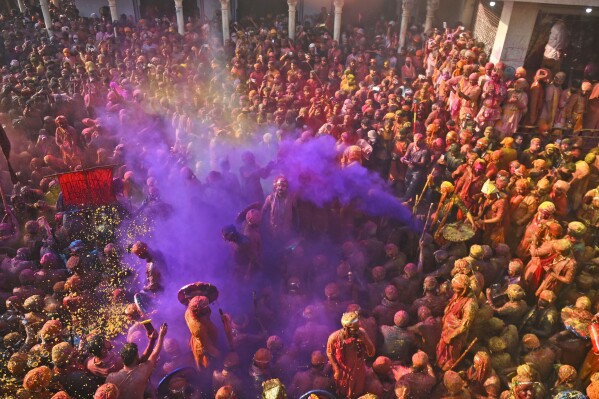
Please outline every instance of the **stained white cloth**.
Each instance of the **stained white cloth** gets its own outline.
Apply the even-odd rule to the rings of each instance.
[[[569,37],[566,25],[563,21],[557,21],[551,28],[550,34],[548,42],[545,47],[544,54],[544,58],[548,59],[559,60],[563,51],[567,46]]]

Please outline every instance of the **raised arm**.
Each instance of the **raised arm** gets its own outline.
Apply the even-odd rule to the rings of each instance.
[[[151,334],[148,335],[149,339],[149,341],[143,353],[139,359],[140,363],[147,361],[153,350],[155,346],[158,337],[158,333],[154,330]]]
[[[153,351],[150,355],[148,359],[151,362],[156,363],[159,355],[162,348],[164,339],[166,334],[168,330],[168,326],[165,322],[160,326],[160,330],[158,334],[158,339]]]

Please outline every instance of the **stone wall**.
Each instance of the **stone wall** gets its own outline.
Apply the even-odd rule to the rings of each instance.
[[[511,17],[507,36],[503,48],[500,59],[510,66],[517,67],[524,65],[525,60],[539,11],[539,5],[532,3],[515,3]]]
[[[99,15],[99,11],[100,7],[104,6],[108,6],[108,0],[76,0],[75,3],[79,11],[81,16],[85,17],[89,17],[93,13]],[[137,17],[137,12],[139,5],[139,0],[117,0],[117,12],[119,16],[122,14],[131,15]]]
[[[485,2],[479,2],[476,14],[473,30],[473,34],[477,41],[484,43],[486,53],[490,54],[492,48],[494,43],[495,37],[499,23],[501,11],[501,2],[497,1],[497,5],[495,7],[491,7]]]

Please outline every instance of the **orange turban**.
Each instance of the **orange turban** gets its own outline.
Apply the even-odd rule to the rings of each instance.
[[[50,385],[52,377],[52,373],[50,369],[46,366],[40,366],[29,371],[26,375],[23,381],[23,387],[27,390],[33,392],[38,392],[46,388]]]

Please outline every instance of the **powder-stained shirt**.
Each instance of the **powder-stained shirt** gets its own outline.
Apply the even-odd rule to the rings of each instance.
[[[408,147],[407,152],[405,158],[409,161],[416,163],[425,162],[424,166],[414,165],[414,169],[421,169],[425,167],[427,162],[430,158],[430,152],[427,147],[419,148],[416,144],[410,143]]]
[[[109,374],[106,380],[106,383],[111,383],[117,386],[121,398],[134,399],[144,399],[144,392],[155,366],[154,362],[148,360],[148,361],[141,363],[131,370],[126,370],[124,369],[114,373]]]
[[[105,358],[99,360],[94,356],[89,357],[85,364],[87,369],[89,373],[97,377],[105,378],[111,373],[119,371],[123,368],[123,364],[121,360],[119,355],[113,352],[108,352]]]

